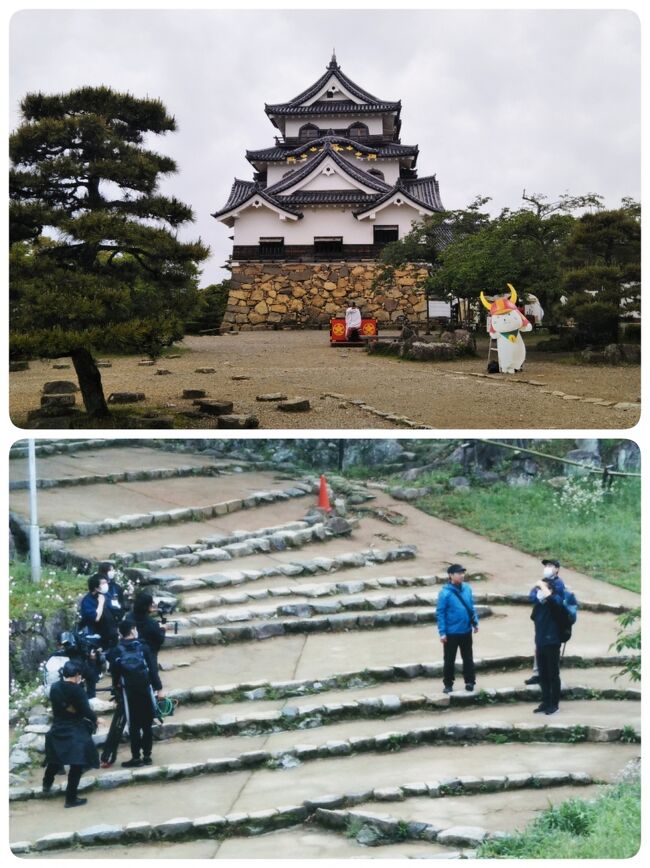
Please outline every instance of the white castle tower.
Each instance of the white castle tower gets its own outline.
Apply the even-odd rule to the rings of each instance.
[[[443,208],[435,175],[417,178],[418,145],[403,145],[399,139],[401,102],[382,100],[360,87],[343,73],[334,54],[324,73],[315,83],[288,102],[265,106],[265,112],[279,133],[272,147],[245,152],[256,173],[251,181],[235,179],[227,203],[212,215],[233,230],[232,287],[224,323],[228,326],[266,328],[279,325],[311,326],[325,322],[354,299],[368,314],[386,322],[403,314],[416,319],[425,316],[425,299],[418,287],[426,275],[426,269],[413,267],[400,268],[393,286],[379,290],[373,285],[379,253],[385,244],[403,238],[417,221]]]

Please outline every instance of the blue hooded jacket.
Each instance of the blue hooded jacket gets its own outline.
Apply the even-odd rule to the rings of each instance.
[[[531,615],[535,625],[535,643],[538,648],[548,645],[558,645],[562,644],[557,618],[553,610],[562,606],[565,587],[565,583],[557,576],[554,581],[551,595],[541,602],[537,598],[537,586],[530,591],[529,599],[534,605]]]
[[[440,590],[437,603],[437,628],[440,636],[466,634],[470,632],[474,626],[478,626],[478,616],[475,609],[472,592],[470,586],[464,582],[457,586],[450,582]],[[459,597],[464,601],[472,615],[468,613],[467,609]]]

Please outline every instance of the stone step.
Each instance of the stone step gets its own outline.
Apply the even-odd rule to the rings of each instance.
[[[475,846],[491,834],[486,828],[472,836],[468,831],[463,835],[459,830],[473,828],[471,823],[461,825],[457,822],[433,823],[429,820],[405,821],[411,810],[420,816],[447,818],[460,808],[466,815],[490,809],[502,815],[504,802],[518,804],[525,800],[528,813],[546,808],[550,797],[556,801],[572,797],[584,797],[597,791],[591,775],[581,772],[549,771],[533,777],[527,773],[486,777],[470,776],[377,790],[369,795],[370,800],[355,805],[355,799],[327,796],[311,800],[303,804],[238,815],[210,815],[196,819],[178,818],[153,825],[138,821],[123,826],[105,824],[83,828],[76,832],[44,836],[33,841],[11,844],[13,852],[19,855],[65,849],[74,845],[93,849],[97,846],[111,846],[154,840],[195,840],[202,837],[236,838],[243,833],[256,837],[283,827],[301,826],[307,822],[330,830],[344,831],[352,824],[372,826],[379,834],[373,843],[395,843],[401,839],[436,841],[442,846]],[[320,803],[352,803],[348,808],[323,808]],[[377,806],[391,802],[391,814],[381,812]]]
[[[287,682],[276,687],[262,682],[235,693],[222,693],[221,689],[208,686],[186,690],[182,688],[168,690],[167,695],[177,703],[172,722],[178,723],[198,717],[213,717],[216,711],[244,718],[252,713],[282,709],[287,705],[300,710],[315,703],[340,704],[389,696],[393,700],[406,696],[411,702],[415,696],[438,694],[442,689],[442,666],[431,665],[431,677],[399,678],[384,682],[362,677],[343,679],[338,683],[333,679],[312,682],[309,689]],[[465,692],[460,673],[457,690],[447,696],[451,708],[465,703],[496,706],[499,702],[497,691],[515,690],[517,701],[539,702],[539,686],[526,686],[523,679],[530,674],[530,669],[517,668],[506,672],[500,667],[493,670],[478,669],[478,682],[475,692],[471,694]],[[562,669],[562,687],[573,692],[574,698],[589,699],[624,699],[637,702],[640,698],[640,689],[631,682],[615,681],[616,671],[607,667],[590,670]]]
[[[294,599],[289,603],[274,605],[244,601],[242,607],[242,595],[235,593],[201,612],[177,617],[178,628],[217,626],[228,623],[258,620],[270,620],[283,617],[310,618],[317,615],[359,611],[385,611],[395,608],[435,607],[437,603],[437,593],[402,592],[388,595],[379,591],[350,594],[349,588],[353,583],[333,586],[327,600],[317,601],[296,593],[296,589],[277,588],[269,591],[268,596],[274,598],[291,596],[284,591],[294,591]],[[530,605],[527,597],[519,598],[515,595],[494,595],[476,594],[474,599],[477,606],[486,603],[493,605]],[[613,608],[606,604],[594,604],[586,603],[582,605],[583,611],[609,611]]]
[[[475,848],[491,837],[500,837],[524,826],[552,804],[574,798],[589,799],[597,796],[603,787],[592,785],[589,776],[576,775],[566,784],[566,774],[551,772],[533,781],[531,777],[521,786],[507,786],[522,783],[514,777],[505,788],[498,788],[500,781],[468,776],[445,785],[449,794],[462,795],[461,799],[431,799],[430,792],[421,792],[419,797],[410,797],[410,791],[390,788],[378,794],[391,805],[386,813],[375,802],[365,803],[349,809],[316,809],[309,822],[352,836],[358,842],[374,847],[378,843],[390,844],[403,840],[435,841],[443,847]]]
[[[343,758],[362,753],[402,752],[425,745],[448,746],[483,743],[623,743],[640,738],[640,709],[634,706],[625,712],[626,728],[622,727],[620,701],[576,701],[563,704],[561,713],[552,717],[532,714],[533,703],[492,708],[479,706],[444,710],[448,697],[433,696],[416,711],[396,706],[388,696],[385,702],[371,700],[370,708],[316,705],[299,713],[291,713],[289,708],[276,712],[265,712],[238,720],[231,716],[190,721],[180,725],[165,723],[159,732],[164,741],[155,745],[154,753],[157,765],[142,769],[102,770],[85,778],[85,787],[105,789],[189,776],[222,775],[245,768],[285,770],[298,765],[335,756]],[[14,801],[53,798],[37,789],[25,787],[10,789],[10,798]],[[166,739],[166,735],[183,739],[180,743]],[[268,739],[261,746],[260,737],[266,734]],[[444,709],[432,716],[431,709]]]
[[[324,614],[337,614],[345,612],[378,611],[385,611],[398,608],[416,609],[422,607],[436,607],[436,595],[408,592],[387,595],[379,591],[375,593],[353,594],[343,591],[333,599],[315,601],[302,597],[290,603],[285,602],[278,605],[270,605],[266,603],[239,605],[233,600],[228,607],[217,607],[202,612],[177,618],[179,628],[204,627],[244,621],[264,621],[287,617],[308,618]],[[285,597],[284,588],[279,588],[270,596],[275,597]]]
[[[267,859],[271,852],[276,859],[295,859],[298,853],[302,859],[347,859],[368,857],[393,859],[451,857],[449,849],[434,842],[406,841],[400,843],[374,846],[370,853],[353,839],[309,824],[297,825],[255,835],[220,837],[216,831],[209,837],[175,841],[153,835],[141,841],[130,840],[128,844],[94,844],[91,852],[86,848],[77,846],[73,849],[39,851],[36,855],[40,860],[53,859],[105,859],[117,860],[122,859]],[[30,849],[21,849],[16,843],[16,855],[23,854],[30,859]],[[460,856],[463,851],[456,851],[454,855]],[[29,848],[29,842],[24,843]]]
[[[220,646],[217,659],[213,646],[162,647],[160,661],[175,668],[163,678],[166,688],[181,686],[187,690],[215,682],[217,671],[219,683],[236,685],[291,681],[306,682],[330,678],[332,674],[358,676],[369,672],[388,673],[373,676],[395,680],[392,669],[396,664],[426,663],[439,666],[442,661],[442,650],[433,625],[418,624],[391,627],[381,630],[360,630],[340,633],[286,634],[266,643],[249,643],[243,655],[238,644]],[[529,668],[522,680],[530,674],[533,648],[532,626],[523,607],[502,607],[474,638],[474,659],[519,658],[508,667],[521,666]],[[611,615],[582,613],[580,628],[567,645],[562,665],[579,667],[583,658],[590,665],[623,666],[627,656],[602,653],[615,639],[617,623]],[[405,661],[405,648],[409,656]]]
[[[351,612],[320,617],[316,615],[309,617],[276,618],[265,621],[260,619],[184,630],[176,634],[168,635],[165,641],[165,647],[187,647],[193,645],[218,645],[240,642],[258,641],[291,634],[306,634],[320,632],[345,632],[380,629],[404,625],[425,624],[435,623],[437,619],[436,612],[428,608],[423,611],[415,610],[410,606],[396,611],[387,611],[375,612],[363,610],[361,614]],[[476,611],[480,618],[489,617],[492,613],[489,607],[477,606]]]
[[[263,599],[273,596],[294,596],[319,597],[342,593],[358,593],[365,590],[404,587],[426,587],[442,583],[447,577],[431,575],[408,577],[387,576],[365,580],[352,580],[347,582],[310,584],[303,583],[290,588],[286,594],[273,593],[269,587],[257,588],[253,591],[247,591],[243,585],[277,576],[292,578],[322,578],[323,574],[362,568],[384,563],[414,559],[416,554],[415,546],[403,546],[394,549],[364,550],[348,552],[334,557],[317,557],[304,561],[292,561],[256,570],[227,571],[197,576],[188,579],[160,575],[156,580],[172,593],[183,594],[182,610],[189,611],[204,609],[208,607]],[[197,595],[190,592],[204,588],[225,588],[237,586],[236,595]]]
[[[175,777],[183,772],[176,769],[162,787],[157,781],[119,788],[119,799],[111,788],[88,792],[88,805],[76,812],[65,811],[60,797],[38,800],[39,836],[67,832],[105,822],[108,810],[113,824],[124,825],[141,819],[153,824],[169,821],[174,804],[183,806],[182,814],[192,817],[273,810],[285,802],[284,793],[290,789],[292,801],[298,806],[308,802],[315,807],[340,808],[368,801],[375,790],[398,786],[411,781],[441,781],[470,774],[479,777],[518,773],[539,774],[541,749],[544,757],[544,768],[567,772],[585,772],[601,780],[611,780],[627,761],[638,755],[638,745],[574,743],[568,751],[566,744],[518,744],[516,752],[509,744],[484,743],[459,747],[426,745],[398,752],[375,752],[318,760],[280,771],[271,769],[243,770],[219,775],[217,787],[214,773],[198,777]],[[33,840],[34,808],[31,800],[11,803],[10,841]],[[147,773],[151,769],[137,769],[138,773]]]
[[[287,500],[292,497],[302,497],[310,492],[297,487],[254,492],[246,497],[218,502],[202,506],[186,507],[109,517],[98,521],[83,521],[79,522],[59,521],[44,528],[44,532],[54,534],[59,540],[68,540],[78,536],[85,537],[131,530],[150,526],[209,520],[230,513],[246,509],[252,509],[270,503]],[[170,473],[173,475],[197,475],[192,472],[195,468],[184,468],[187,472],[183,474]],[[218,475],[221,471],[213,469],[212,475]]]
[[[228,467],[223,465],[219,466],[212,463],[195,466],[182,465],[178,467],[163,467],[107,473],[88,474],[58,478],[36,478],[36,488],[44,490],[58,488],[113,484],[125,482],[144,481],[204,476],[210,477],[219,476],[228,471]],[[29,489],[29,480],[18,479],[9,481],[9,491],[25,490]]]

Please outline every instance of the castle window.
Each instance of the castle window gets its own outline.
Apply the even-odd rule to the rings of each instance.
[[[375,225],[373,228],[373,241],[376,246],[383,246],[387,244],[398,240],[399,234],[398,226],[394,225]]]
[[[342,255],[343,249],[343,241],[342,237],[314,237],[314,251],[315,255],[325,258],[334,258]]]
[[[367,139],[369,134],[369,130],[367,126],[362,123],[358,122],[351,125],[348,129],[348,137],[352,139],[359,140]]]
[[[302,141],[307,141],[313,139],[318,138],[319,134],[319,128],[312,124],[306,124],[301,127],[299,131],[299,139]]]
[[[279,238],[259,237],[259,250],[260,258],[269,258],[273,259],[278,258],[284,258],[285,254],[284,238]]]
[[[384,174],[381,170],[375,169],[369,169],[368,174],[372,175],[381,179],[382,180],[384,180]]]

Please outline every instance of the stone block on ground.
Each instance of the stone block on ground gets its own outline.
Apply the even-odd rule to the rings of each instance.
[[[205,390],[201,389],[184,389],[182,395],[183,399],[196,399],[205,398],[207,394]]]
[[[258,417],[251,415],[225,414],[218,417],[218,428],[231,429],[253,429],[259,427],[259,421]]]
[[[145,400],[145,394],[142,392],[115,392],[110,394],[107,400],[107,403],[112,404],[120,404],[141,402]]]
[[[309,411],[311,407],[309,399],[300,397],[298,397],[283,401],[278,403],[277,408],[278,409],[284,412],[302,412]]]
[[[195,369],[195,373],[212,374],[216,373],[216,369],[208,367],[201,367],[203,368],[199,368]]]
[[[41,398],[41,406],[44,407],[58,407],[56,408],[74,406],[76,402],[75,394],[44,394]]]
[[[207,399],[205,400],[199,400],[198,405],[201,411],[209,415],[219,416],[231,414],[233,410],[233,402],[219,400],[217,399]]]
[[[62,380],[56,380],[54,381],[49,381],[44,384],[42,390],[43,395],[58,395],[71,394],[79,391],[79,386],[72,381]]]
[[[282,393],[270,393],[256,396],[256,400],[262,402],[270,402],[283,401],[287,399],[287,395]]]

